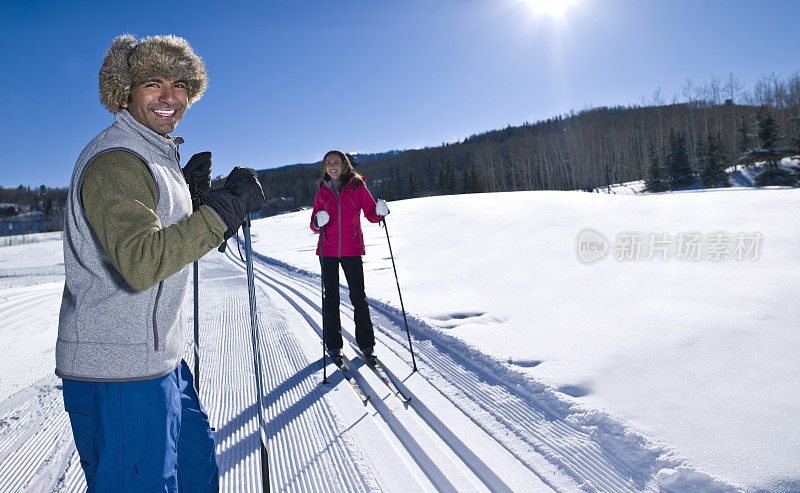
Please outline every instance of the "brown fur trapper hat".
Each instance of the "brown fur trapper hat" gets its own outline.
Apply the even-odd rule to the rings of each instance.
[[[195,54],[190,45],[185,39],[172,35],[148,37],[140,40],[129,34],[123,34],[114,39],[106,55],[99,73],[99,83],[100,101],[112,114],[122,110],[121,103],[129,98],[131,88],[153,77],[158,76],[171,79],[182,79],[188,83],[188,101],[189,105],[200,99],[207,86],[207,74],[203,61]]]

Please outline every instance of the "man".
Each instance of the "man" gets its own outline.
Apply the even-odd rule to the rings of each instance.
[[[207,86],[206,67],[184,38],[160,35],[139,40],[128,34],[116,38],[107,52],[99,74],[101,103],[114,114],[116,122],[93,139],[79,156],[71,181],[64,226],[65,282],[56,348],[56,374],[63,379],[64,400],[89,491],[217,491],[218,473],[212,431],[192,385],[192,375],[182,357],[189,333],[182,313],[190,276],[188,265],[236,233],[246,214],[258,208],[265,198],[253,169],[234,168],[222,189],[206,190],[211,171],[211,152],[196,154],[182,171],[178,148],[183,139],[170,137],[189,106],[200,98]],[[190,189],[198,191],[199,209],[193,213]]]

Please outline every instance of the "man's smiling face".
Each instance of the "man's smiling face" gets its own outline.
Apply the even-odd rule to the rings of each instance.
[[[122,101],[122,107],[127,109],[132,116],[140,123],[163,136],[173,132],[181,120],[188,105],[187,84],[184,80],[167,79],[158,77],[154,77],[139,85],[133,87],[131,91],[131,101]]]

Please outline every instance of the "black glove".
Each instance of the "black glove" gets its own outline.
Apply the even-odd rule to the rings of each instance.
[[[250,212],[257,210],[263,202],[264,198],[263,192],[254,170],[247,168],[235,167],[228,177],[224,188],[207,191],[200,196],[200,205],[207,205],[213,209],[225,223],[227,229],[224,235],[226,241],[235,234],[242,225],[246,215]]]
[[[200,194],[210,188],[212,163],[211,158],[213,154],[209,151],[194,154],[190,159],[187,164],[182,170],[193,200],[199,198]]]
[[[246,212],[253,212],[259,209],[265,198],[264,194],[256,173],[252,168],[235,167],[229,175],[226,181],[225,187],[233,193],[245,201]]]

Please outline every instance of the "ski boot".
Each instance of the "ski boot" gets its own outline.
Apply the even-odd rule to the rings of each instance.
[[[375,365],[377,362],[377,357],[374,353],[374,347],[368,347],[370,348],[366,348],[362,351],[366,362],[370,365]]]
[[[331,360],[338,366],[342,365],[343,360],[340,348],[335,350],[330,350],[329,349],[328,354]]]

